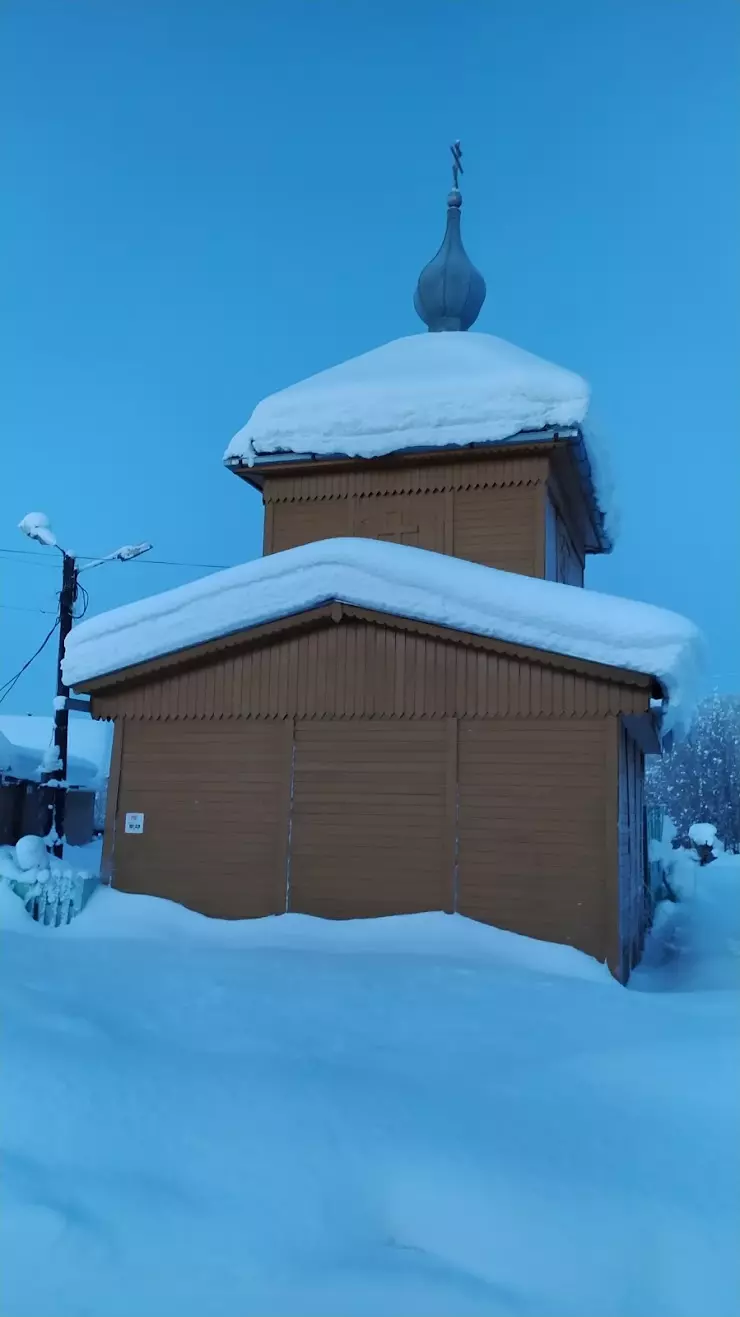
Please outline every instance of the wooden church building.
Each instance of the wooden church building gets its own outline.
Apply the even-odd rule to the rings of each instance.
[[[294,912],[338,919],[430,911],[454,912],[529,936],[571,945],[603,961],[625,982],[641,951],[648,916],[643,792],[644,754],[659,751],[667,721],[684,695],[697,644],[691,624],[653,607],[584,590],[587,555],[611,550],[609,529],[587,436],[588,388],[581,379],[489,335],[469,332],[483,304],[486,286],[462,246],[456,169],[443,245],[419,278],[414,305],[429,331],[397,340],[264,400],[228,448],[225,465],[265,503],[263,558],[81,623],[68,640],[64,676],[115,729],[104,859],[106,878],[122,890],[166,897],[214,917],[243,918]]]

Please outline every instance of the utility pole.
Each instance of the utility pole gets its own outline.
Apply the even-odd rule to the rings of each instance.
[[[79,566],[77,558],[62,548],[52,530],[47,517],[42,513],[30,513],[19,523],[19,529],[30,538],[45,546],[56,548],[62,555],[62,586],[59,598],[59,639],[57,663],[56,696],[54,703],[53,767],[42,769],[41,784],[55,783],[52,801],[49,806],[46,836],[51,839],[52,854],[59,859],[63,857],[68,764],[69,708],[81,703],[70,699],[69,688],[63,681],[63,666],[65,644],[74,622],[74,607],[78,594],[78,579],[81,572],[111,561],[128,561],[149,551],[153,545],[147,543],[127,545],[112,553]]]
[[[63,664],[65,643],[73,624],[73,612],[78,592],[78,573],[77,562],[73,556],[63,550],[62,587],[59,598],[59,642],[58,649],[56,695],[54,706],[54,730],[55,768],[42,772],[41,783],[58,780],[49,807],[49,824],[46,835],[53,834],[52,852],[56,858],[62,858],[65,829],[66,787],[68,765],[69,689],[63,681]]]

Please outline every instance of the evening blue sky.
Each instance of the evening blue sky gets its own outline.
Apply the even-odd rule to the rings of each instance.
[[[489,289],[477,329],[499,335],[587,377],[617,486],[621,532],[613,555],[587,564],[588,586],[661,604],[692,616],[710,644],[707,684],[740,690],[739,620],[740,204],[738,161],[740,6],[730,0],[204,0],[6,0],[0,21],[4,282],[2,302],[2,479],[0,483],[0,684],[28,658],[53,622],[58,565],[50,551],[31,558],[15,525],[28,510],[47,511],[64,543],[80,553],[101,554],[127,541],[153,540],[152,559],[201,564],[235,564],[261,552],[261,499],[221,466],[222,450],[262,396],[391,339],[422,330],[411,305],[416,276],[442,239],[450,140],[464,142],[464,240]],[[97,569],[85,578],[94,612],[203,576],[204,570],[142,561]],[[6,700],[2,712],[50,711],[54,648],[51,644]]]

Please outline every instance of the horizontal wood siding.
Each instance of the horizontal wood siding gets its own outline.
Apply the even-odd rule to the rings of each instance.
[[[381,497],[362,497],[353,499],[354,534],[366,538],[375,538],[422,548],[442,553],[445,548],[445,523],[446,505],[443,491],[423,493],[391,494]]]
[[[481,488],[457,491],[454,500],[454,556],[488,566],[527,575],[543,576],[543,566],[541,561],[538,519],[541,515],[541,500],[538,496],[537,486],[529,484],[504,488],[493,491]]]
[[[348,500],[338,499],[334,500],[303,502],[299,504],[279,502],[270,505],[270,517],[265,519],[265,532],[264,553],[278,552],[322,539],[353,535],[352,516],[352,504]]]
[[[196,665],[165,670],[148,679],[92,694],[94,716],[152,720],[379,718],[576,718],[606,717],[613,713],[643,713],[649,707],[650,683],[624,685],[568,669],[568,660],[557,656],[536,663],[474,645],[444,641],[418,631],[368,623],[344,614],[340,622],[275,638],[272,643],[217,651]]]
[[[292,814],[289,910],[333,918],[366,917],[452,908],[453,894],[452,856],[455,819],[450,809],[448,735],[444,722],[399,723],[386,720],[374,722],[297,723]]]
[[[126,722],[115,826],[114,885],[123,890],[165,897],[212,916],[232,918],[282,913],[285,903],[292,725],[242,721],[225,724]],[[143,835],[125,834],[125,816],[128,811],[145,813]]]
[[[602,960],[607,952],[607,917],[604,876],[608,850],[617,848],[615,833],[609,842],[605,824],[608,797],[617,791],[609,769],[609,746],[615,719],[567,720],[462,720],[459,729],[459,835],[458,871],[460,913],[524,935],[572,945]]]

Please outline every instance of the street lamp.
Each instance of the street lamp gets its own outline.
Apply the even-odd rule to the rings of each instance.
[[[73,625],[74,615],[73,611],[78,592],[78,578],[81,572],[111,561],[128,561],[151,550],[152,544],[125,545],[112,553],[79,566],[76,557],[65,550],[58,542],[46,515],[36,512],[27,514],[19,524],[19,529],[31,539],[46,547],[56,548],[62,555],[62,586],[59,598],[59,640],[57,666],[56,698],[54,702],[54,747],[53,764],[46,763],[41,774],[41,783],[66,783],[68,760],[69,689],[62,679],[65,642]],[[53,832],[52,853],[60,859],[63,855],[65,816],[66,786],[57,784],[54,791],[53,812],[49,820],[49,833]]]

